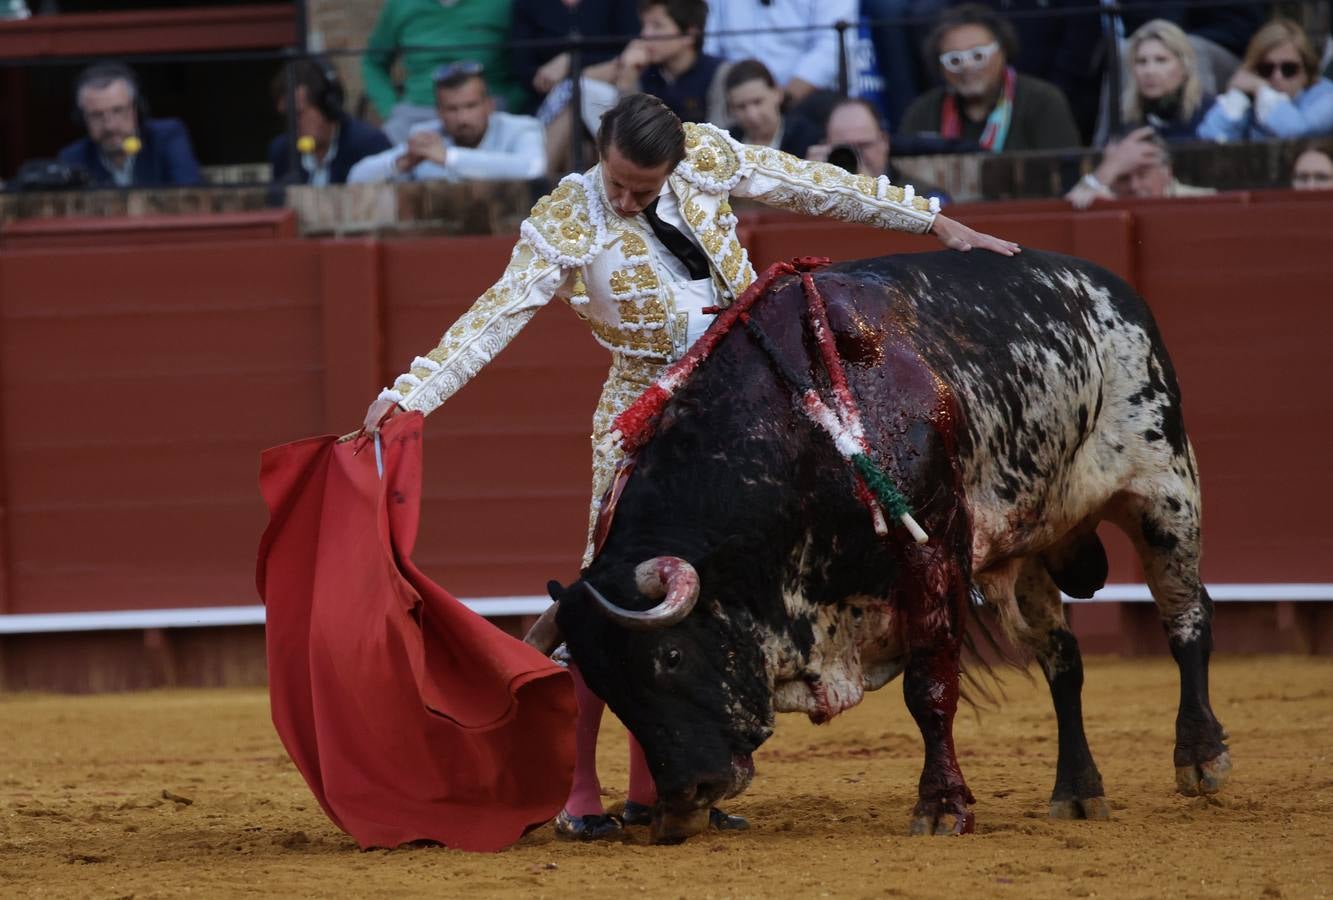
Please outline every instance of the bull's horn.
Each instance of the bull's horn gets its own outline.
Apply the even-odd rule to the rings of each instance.
[[[563,642],[563,638],[555,620],[559,607],[559,601],[551,604],[540,616],[524,637],[524,642],[535,648],[544,655],[549,656]]]
[[[588,593],[607,617],[629,629],[642,630],[661,628],[676,624],[688,616],[697,601],[699,593],[699,576],[691,564],[677,557],[664,556],[648,560],[636,567],[635,574],[637,587],[645,596],[663,598],[656,606],[644,611],[628,610],[611,603],[591,583],[583,582]]]

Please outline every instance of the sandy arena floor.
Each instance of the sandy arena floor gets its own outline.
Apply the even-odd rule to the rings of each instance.
[[[1055,724],[1044,684],[1007,672],[1008,701],[999,710],[960,715],[958,733],[963,769],[977,798],[977,836],[911,840],[904,835],[919,770],[920,742],[896,683],[823,728],[789,716],[755,759],[760,772],[749,792],[729,807],[753,821],[750,832],[702,836],[676,848],[629,844],[583,846],[557,842],[545,827],[501,855],[471,855],[440,848],[361,852],[325,819],[284,753],[269,723],[266,695],[260,691],[185,691],[89,697],[0,696],[0,897],[350,896],[421,897],[751,897],[1319,897],[1333,894],[1333,661],[1303,658],[1222,658],[1213,665],[1214,708],[1230,731],[1235,769],[1226,793],[1214,801],[1175,796],[1171,754],[1177,680],[1171,661],[1091,660],[1084,694],[1089,734],[1114,810],[1112,823],[1054,822],[1045,817],[1055,758]],[[602,746],[608,790],[624,788],[624,733],[608,721]]]

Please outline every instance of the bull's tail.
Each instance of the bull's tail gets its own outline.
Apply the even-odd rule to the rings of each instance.
[[[1007,667],[1019,670],[1031,681],[1033,677],[1029,666],[1031,655],[1006,638],[1001,624],[992,610],[987,605],[979,588],[973,586],[962,634],[962,652],[960,697],[979,714],[982,707],[997,709],[1003,699],[1007,699],[999,667]]]

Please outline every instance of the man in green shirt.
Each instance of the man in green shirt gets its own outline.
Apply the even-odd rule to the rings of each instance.
[[[524,100],[520,86],[511,78],[504,43],[509,37],[511,0],[386,0],[370,38],[362,66],[366,89],[391,141],[404,143],[413,124],[435,118],[433,72],[443,64],[465,59],[482,64],[489,90],[501,109],[520,109]],[[402,96],[398,95],[391,72],[394,62],[401,56],[405,77]]]

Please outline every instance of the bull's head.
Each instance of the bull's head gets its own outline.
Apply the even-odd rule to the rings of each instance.
[[[772,733],[770,692],[759,647],[737,631],[736,624],[724,618],[715,604],[700,602],[701,579],[692,565],[679,557],[659,556],[616,574],[592,575],[564,589],[554,581],[550,586],[558,611],[545,618],[546,646],[562,634],[589,687],[606,701],[642,745],[659,791],[658,840],[682,839],[703,827],[709,807],[744,790],[754,772],[750,754]],[[539,644],[539,628],[529,638]]]

